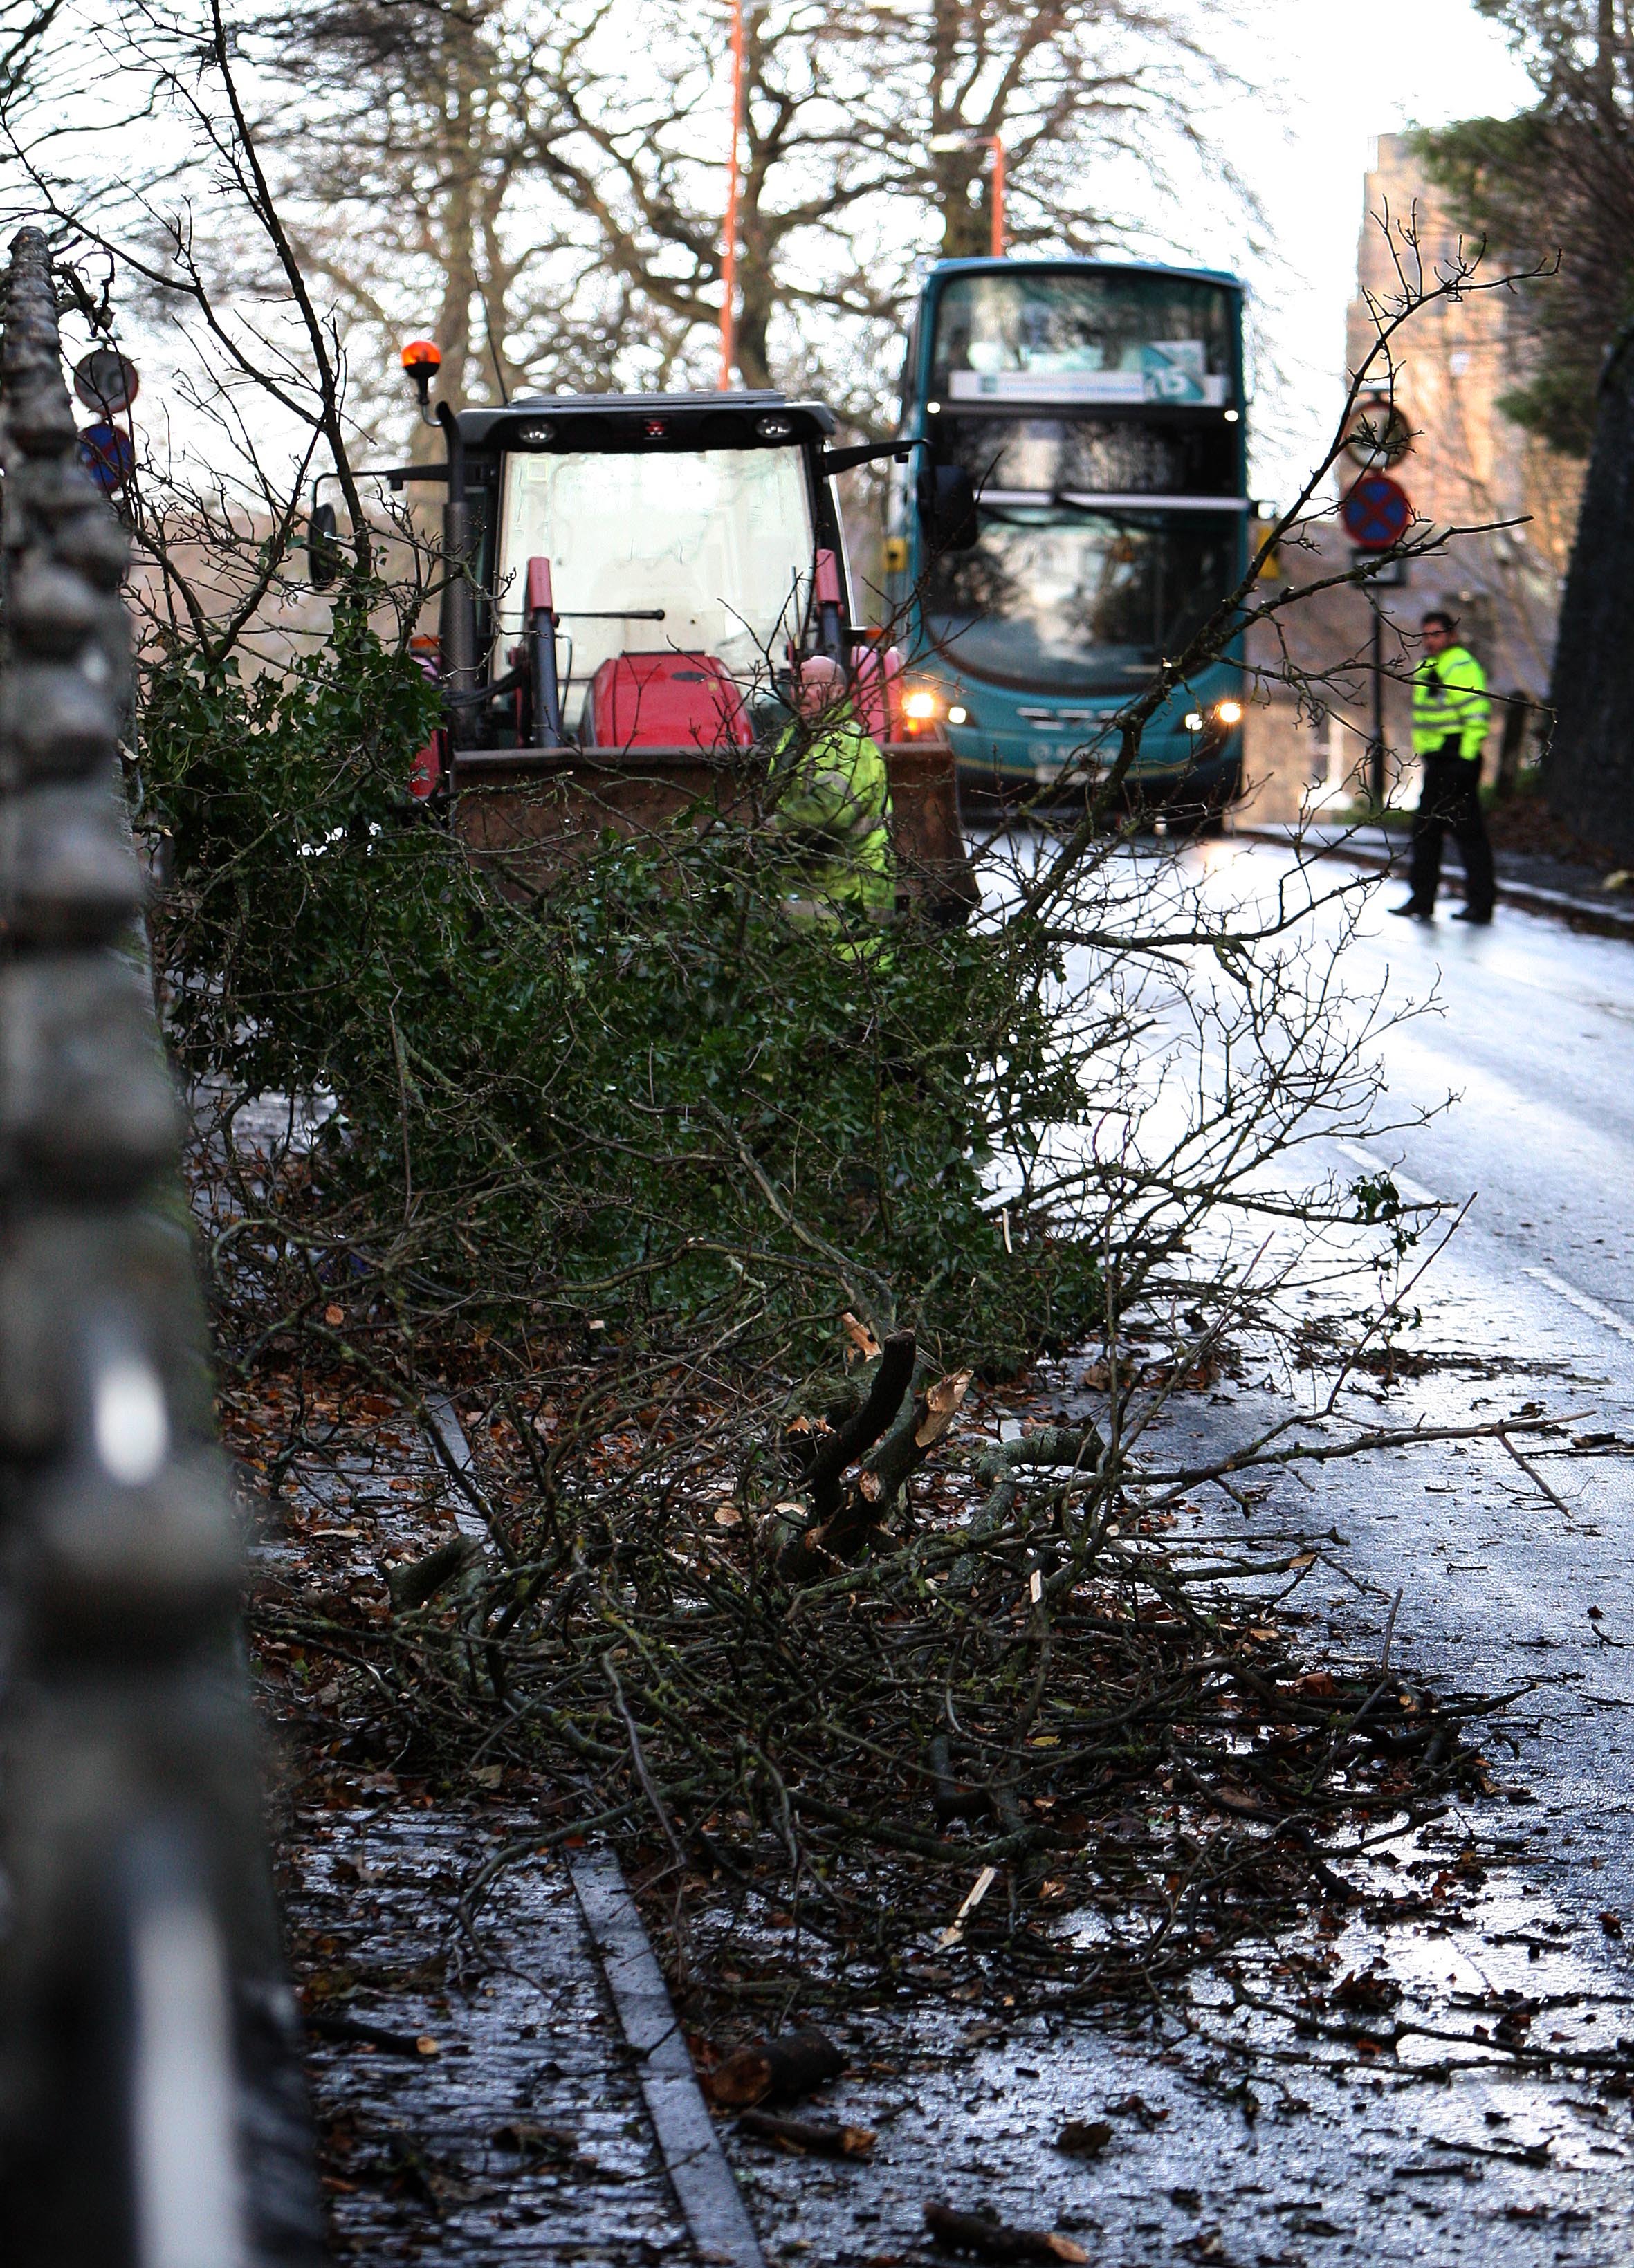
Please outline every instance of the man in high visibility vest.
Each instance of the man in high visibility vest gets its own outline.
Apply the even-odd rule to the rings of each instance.
[[[799,664],[795,689],[797,714],[780,740],[772,762],[772,824],[791,853],[787,909],[797,920],[826,922],[847,929],[880,926],[893,914],[896,876],[889,829],[891,802],[885,756],[853,712],[843,668],[833,658],[816,655]]]
[[[1484,674],[1476,659],[1455,637],[1456,623],[1451,615],[1439,608],[1425,614],[1421,625],[1424,656],[1412,682],[1412,742],[1423,765],[1423,789],[1412,826],[1409,900],[1391,912],[1427,921],[1433,917],[1446,829],[1451,827],[1466,871],[1466,904],[1453,918],[1484,926],[1492,920],[1495,885],[1492,856],[1479,799],[1482,751],[1490,712]]]

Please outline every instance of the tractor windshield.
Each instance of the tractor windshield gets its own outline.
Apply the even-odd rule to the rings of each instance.
[[[497,667],[519,634],[527,559],[542,555],[551,562],[554,598],[563,619],[564,722],[574,730],[587,686],[601,661],[625,652],[704,652],[718,658],[744,686],[766,675],[767,661],[797,630],[813,573],[814,539],[803,453],[797,446],[682,453],[510,454],[506,459],[498,556]],[[626,619],[575,619],[629,608]],[[651,609],[663,609],[662,621],[637,618]]]

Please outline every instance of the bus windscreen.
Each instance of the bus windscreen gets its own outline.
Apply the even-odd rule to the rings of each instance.
[[[924,627],[938,657],[963,677],[1046,694],[1128,693],[1165,658],[1174,655],[1228,593],[1236,578],[1239,530],[1225,515],[1065,511],[1043,505],[983,511],[981,540],[972,551],[946,555],[931,566],[923,596]]]
[[[1189,276],[1108,269],[1093,273],[1023,269],[953,277],[938,294],[930,394],[952,406],[992,401],[1221,407],[1233,399],[1234,294],[1221,286]]]

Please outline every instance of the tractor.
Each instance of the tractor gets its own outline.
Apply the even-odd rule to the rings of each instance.
[[[960,829],[953,761],[931,696],[914,687],[887,633],[862,622],[847,559],[835,479],[848,469],[921,446],[902,440],[835,448],[832,412],[772,390],[532,397],[480,409],[430,402],[438,350],[422,340],[402,353],[424,419],[445,437],[443,462],[392,467],[372,477],[443,487],[438,634],[416,641],[442,690],[443,723],[416,761],[408,787],[511,887],[547,887],[551,869],[605,835],[654,832],[689,812],[749,810],[765,786],[770,747],[787,719],[792,673],[807,655],[827,653],[846,671],[853,710],[886,753],[901,899],[940,924],[964,922],[977,899]],[[921,473],[924,521],[951,549],[974,539],[975,512],[966,475],[945,465]],[[325,588],[337,571],[335,508],[315,496],[307,548],[313,585]]]

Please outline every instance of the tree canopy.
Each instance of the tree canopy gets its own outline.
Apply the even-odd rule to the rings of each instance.
[[[1634,53],[1627,11],[1608,0],[1476,0],[1479,11],[1506,28],[1538,90],[1535,105],[1513,118],[1472,118],[1415,137],[1434,180],[1448,193],[1459,223],[1508,265],[1539,264],[1548,271],[1524,291],[1533,348],[1530,369],[1499,402],[1505,414],[1564,453],[1585,459],[1594,445],[1600,377],[1606,351],[1634,313]]]

